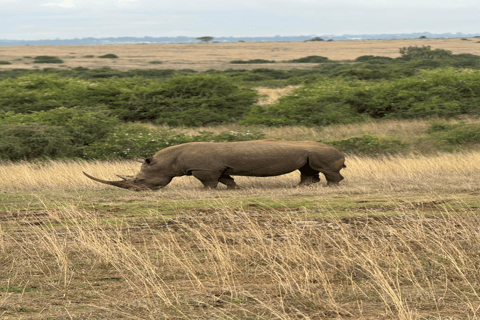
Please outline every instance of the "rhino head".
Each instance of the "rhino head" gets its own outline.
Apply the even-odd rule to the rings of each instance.
[[[122,188],[137,191],[139,191],[152,190],[146,186],[135,183],[133,177],[128,178],[123,176],[118,175],[116,175],[123,179],[122,180],[116,181],[110,181],[97,178],[90,175],[85,172],[83,172],[84,175],[93,180],[102,183]]]
[[[154,191],[164,187],[170,182],[173,177],[167,176],[160,171],[154,166],[151,158],[141,161],[143,163],[140,172],[133,176],[128,176],[116,175],[123,180],[111,181],[105,180],[94,177],[90,175],[85,172],[83,172],[84,175],[93,180],[102,183],[118,187],[135,191],[146,191],[150,190]]]

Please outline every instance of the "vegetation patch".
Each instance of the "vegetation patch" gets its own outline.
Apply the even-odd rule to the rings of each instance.
[[[249,60],[234,60],[229,63],[234,64],[256,64],[271,63],[275,63],[275,61],[274,60],[256,59],[253,59]]]
[[[53,56],[36,56],[33,61],[34,63],[45,64],[49,63],[52,64],[63,63],[64,61],[57,57]]]
[[[114,54],[106,54],[98,57],[101,58],[105,58],[114,59],[118,58],[118,56]]]
[[[313,56],[309,56],[297,59],[290,60],[287,62],[292,63],[322,63],[329,62],[329,60],[327,57],[312,55]],[[309,40],[312,41],[314,40]]]
[[[393,138],[381,138],[371,135],[361,135],[363,136],[354,137],[346,139],[335,141],[321,141],[333,146],[334,146],[343,152],[351,154],[364,155],[387,154],[398,154],[403,153],[407,150],[408,146],[406,143],[402,143],[400,140]]]

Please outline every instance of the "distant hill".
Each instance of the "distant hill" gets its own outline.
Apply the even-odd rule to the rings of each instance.
[[[193,37],[178,36],[180,37],[118,37],[98,38],[90,37],[86,38],[64,39],[28,40],[0,40],[0,46],[46,45],[97,45],[120,44],[153,43],[196,43],[200,42]],[[332,40],[336,41],[340,40],[393,39],[418,38],[421,36],[428,38],[454,38],[480,36],[480,33],[473,34],[453,33],[434,34],[427,32],[418,32],[420,33],[382,34],[367,34],[353,35],[347,34],[339,36],[333,35],[319,35],[323,40]],[[237,42],[241,40],[245,42],[282,42],[303,41],[311,39],[318,35],[298,36],[276,36],[272,37],[214,37],[215,42]]]

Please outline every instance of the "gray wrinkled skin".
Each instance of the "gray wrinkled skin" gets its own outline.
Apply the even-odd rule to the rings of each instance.
[[[118,176],[123,180],[117,181],[109,181],[96,178],[84,172],[86,176],[95,181],[123,188],[137,191],[148,190],[157,190],[164,187],[175,177],[187,175],[192,175],[201,181],[205,188],[216,188],[219,183],[225,184],[228,189],[238,188],[232,176],[248,176],[261,177],[283,175],[299,169],[301,176],[300,185],[309,185],[320,181],[319,172],[323,173],[329,185],[337,185],[343,178],[339,171],[345,167],[345,156],[333,147],[319,142],[302,141],[258,140],[256,141],[216,143],[202,142],[187,143],[176,146],[169,147],[158,152],[152,157],[145,159],[139,172],[134,176]]]

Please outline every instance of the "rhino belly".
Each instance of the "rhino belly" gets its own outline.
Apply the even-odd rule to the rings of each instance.
[[[262,158],[258,159],[247,159],[243,160],[239,159],[233,163],[229,163],[224,173],[228,175],[251,176],[261,177],[283,175],[294,171],[302,167],[306,163],[306,159],[295,159]]]

